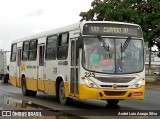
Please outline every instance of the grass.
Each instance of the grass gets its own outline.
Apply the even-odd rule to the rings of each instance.
[[[145,82],[146,88],[152,89],[156,89],[160,90],[160,80],[155,80],[153,81],[147,81],[146,84]]]
[[[156,80],[154,81],[147,81],[146,84],[151,85],[159,85],[160,87],[160,80]]]

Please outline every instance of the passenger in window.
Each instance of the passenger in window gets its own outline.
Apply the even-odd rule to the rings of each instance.
[[[90,67],[88,68],[92,69],[96,69],[98,66],[100,59],[100,55],[98,53],[98,49],[96,48],[92,50],[92,52],[89,57],[90,59],[89,61]]]
[[[102,66],[109,66],[113,65],[113,63],[114,59],[110,59],[109,54],[107,54],[103,56],[103,59],[98,63]]]
[[[108,54],[104,54],[102,60],[100,60],[99,65],[100,69],[99,67],[99,71],[110,73],[113,73],[115,69],[115,62],[114,58],[112,58],[110,53]],[[113,54],[112,55],[113,57]]]
[[[33,52],[34,51],[30,52],[29,60],[30,59],[31,60],[35,60],[35,56]]]

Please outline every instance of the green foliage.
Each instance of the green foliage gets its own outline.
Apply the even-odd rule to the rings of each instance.
[[[144,37],[145,41],[149,41],[149,45],[150,47],[154,45],[152,44],[156,44],[155,41],[159,36],[160,38],[160,1],[158,0],[115,0],[94,0],[91,4],[91,8],[86,12],[81,12],[80,15],[82,17],[81,21],[83,20],[90,21],[88,20],[97,21],[114,21],[127,22],[139,24],[142,28],[144,35]]]

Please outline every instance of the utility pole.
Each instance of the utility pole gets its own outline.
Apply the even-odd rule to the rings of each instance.
[[[149,63],[148,70],[148,75],[150,72],[149,71],[151,71],[151,53],[152,55],[151,47],[149,47]]]

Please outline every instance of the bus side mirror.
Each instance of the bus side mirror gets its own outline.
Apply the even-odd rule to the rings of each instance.
[[[77,40],[76,41],[76,60],[78,60],[79,54],[79,49],[82,48],[83,44],[83,41],[82,36],[79,36]]]
[[[77,40],[76,41],[76,47],[77,49],[82,48],[83,41],[82,36],[79,36]]]

